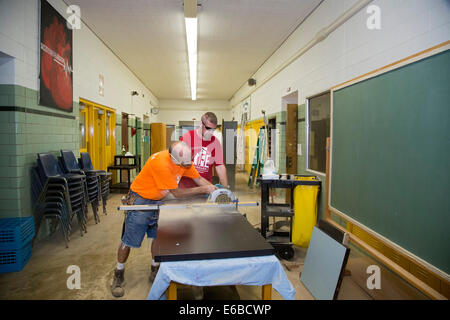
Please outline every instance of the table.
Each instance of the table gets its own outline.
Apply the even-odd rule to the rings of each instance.
[[[160,299],[168,288],[169,299],[176,299],[176,289],[177,283],[199,286],[234,285],[263,285],[263,298],[270,299],[271,285],[287,299],[293,299],[295,291],[286,276],[278,259],[273,255],[274,249],[248,222],[236,209],[189,208],[177,210],[161,210],[157,237],[155,241],[155,261],[162,262],[147,299]]]
[[[134,161],[132,165],[135,166],[137,166],[138,171],[142,170],[141,169],[141,156],[139,155],[125,156],[127,155],[115,155],[114,158],[114,165],[120,165],[124,164],[122,162],[123,159],[127,160],[129,159],[133,159]]]
[[[161,210],[157,237],[154,248],[155,261],[159,262],[193,260],[229,258],[270,255],[274,253],[273,247],[265,241],[263,237],[258,233],[236,209],[204,207],[206,208],[190,208],[174,210]]]
[[[131,180],[130,175],[131,170],[136,169],[137,174],[141,169],[141,159],[140,155],[127,156],[119,155],[114,155],[114,166],[108,166],[108,172],[118,170],[119,172],[119,183],[113,184],[115,185],[110,185],[110,189],[129,189],[131,184]],[[127,181],[125,182],[122,181],[122,172],[123,170],[127,171]],[[125,159],[134,159],[133,164],[124,164],[121,162]]]

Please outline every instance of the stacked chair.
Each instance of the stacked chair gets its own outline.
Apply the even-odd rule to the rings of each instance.
[[[86,222],[87,220],[88,204],[91,203],[94,217],[96,223],[100,222],[98,211],[100,199],[102,199],[103,205],[103,211],[106,215],[106,203],[109,192],[110,176],[113,174],[100,170],[94,170],[92,164],[89,153],[81,153],[81,158],[77,161],[72,151],[62,150],[58,161],[54,155],[50,153],[38,153],[37,166],[32,168],[32,194],[34,206],[35,228],[35,233],[37,234],[41,224],[44,219],[52,219],[51,232],[54,232],[59,224],[67,248],[70,240],[70,236],[72,228],[72,220],[76,215],[80,229],[81,237],[87,231]]]
[[[32,168],[32,194],[34,206],[35,228],[35,233],[37,234],[43,219],[50,219],[59,223],[67,248],[71,229],[70,219],[71,215],[69,203],[70,203],[70,198],[67,192],[68,187],[66,184],[62,185],[60,181],[56,181],[56,179],[50,179],[43,184],[38,171],[38,166]],[[52,226],[52,234],[57,225],[55,222]]]
[[[32,183],[32,191],[35,204],[36,234],[39,230],[42,219],[50,218],[59,222],[67,248],[71,229],[71,221],[76,215],[80,228],[81,237],[86,231],[86,211],[87,199],[85,195],[86,187],[86,175],[70,173],[64,173],[55,157],[49,153],[39,153],[37,161],[38,166],[32,169],[33,182]],[[54,230],[57,224],[53,224]]]
[[[77,160],[75,156],[71,150],[61,150],[61,156],[59,159],[61,166],[66,174],[79,174],[85,176],[85,189],[87,201],[91,203],[95,222],[97,224],[100,220],[98,213],[98,209],[99,201],[101,197],[101,193],[100,182],[96,173],[94,172],[81,170],[78,164]],[[87,213],[87,207],[86,210]]]
[[[106,205],[109,194],[110,187],[110,183],[112,172],[107,172],[103,170],[94,170],[91,159],[89,153],[85,152],[80,152],[79,165],[80,169],[87,174],[93,174],[97,175],[100,186],[100,192],[103,206],[103,210],[104,214],[107,214],[106,209]]]

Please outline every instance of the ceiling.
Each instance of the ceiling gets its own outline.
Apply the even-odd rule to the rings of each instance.
[[[317,6],[322,0],[199,0],[201,7],[198,12],[198,71],[197,100],[216,99],[229,99]],[[97,35],[130,69],[158,99],[190,99],[189,69],[187,59],[187,48],[184,21],[183,0],[64,0],[68,4],[80,5],[82,19]]]

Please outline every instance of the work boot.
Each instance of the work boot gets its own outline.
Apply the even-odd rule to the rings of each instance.
[[[149,279],[150,283],[153,283],[156,277],[157,273],[159,269],[159,265],[157,266],[153,266],[152,264],[151,269],[151,273]]]
[[[123,296],[124,294],[123,281],[124,283],[124,270],[118,270],[116,269],[114,273],[114,276],[113,283],[111,287],[111,292],[113,296],[118,298]]]

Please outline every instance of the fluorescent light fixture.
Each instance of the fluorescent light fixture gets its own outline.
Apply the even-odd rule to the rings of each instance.
[[[192,100],[196,100],[197,96],[197,37],[198,29],[197,18],[185,18],[186,31],[188,52],[189,69],[190,75],[190,80],[191,94]]]

